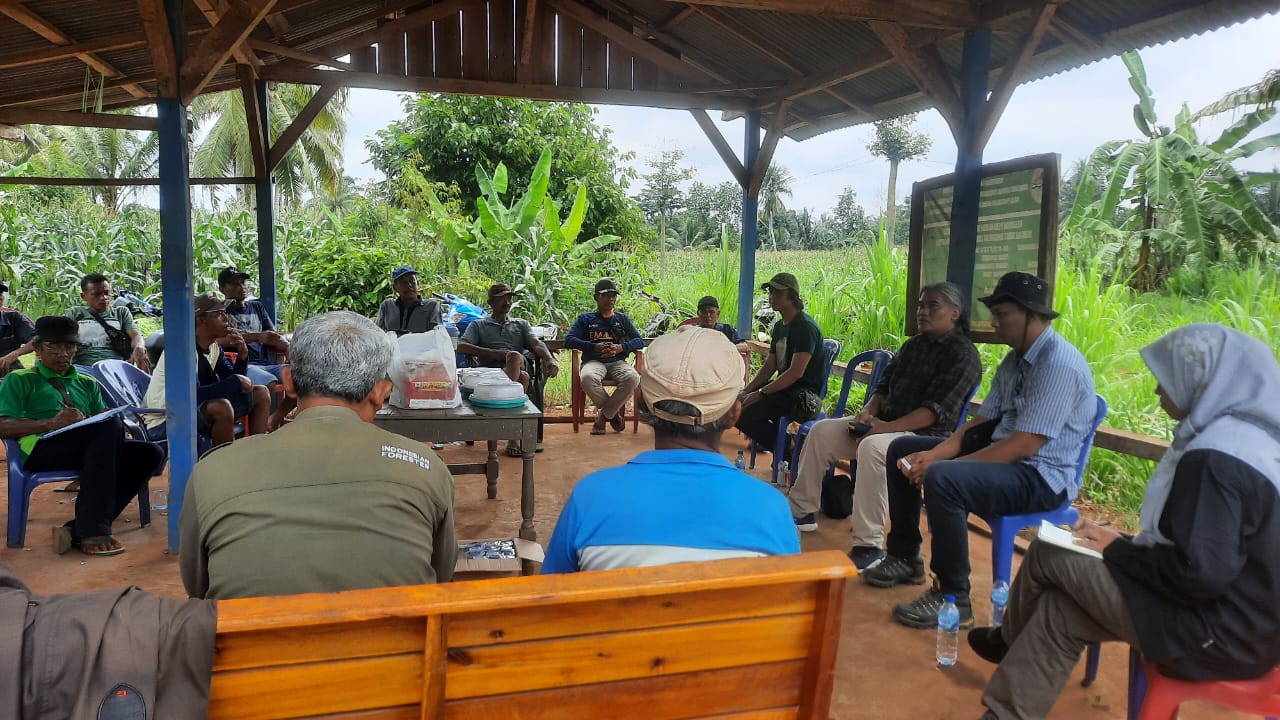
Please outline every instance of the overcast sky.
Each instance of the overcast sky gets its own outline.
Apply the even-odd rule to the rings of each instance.
[[[1137,132],[1132,120],[1133,92],[1128,86],[1126,69],[1118,58],[1111,58],[1055,76],[1019,86],[990,140],[983,160],[990,162],[1046,152],[1060,153],[1064,172],[1104,141],[1136,138]],[[1258,82],[1269,69],[1280,68],[1280,15],[1272,15],[1248,23],[1141,51],[1161,122],[1170,124],[1183,101],[1194,111],[1233,89]],[[829,211],[844,186],[853,186],[860,203],[874,212],[886,199],[887,163],[865,151],[872,134],[870,124],[833,132],[799,143],[783,138],[773,160],[788,169],[796,179],[789,208],[807,207],[819,213]],[[619,150],[635,152],[642,173],[645,161],[668,149],[684,150],[687,165],[696,169],[696,179],[709,184],[730,180],[728,171],[688,112],[600,105],[599,123],[613,129],[613,142]],[[380,176],[368,163],[364,140],[402,114],[398,95],[386,91],[352,90],[345,157],[347,174],[364,181]],[[899,174],[898,198],[908,194],[913,182],[952,171],[956,153],[946,124],[934,110],[921,114],[917,129],[933,137],[933,150],[926,159],[902,164]],[[723,134],[741,152],[744,121],[719,123]],[[1248,167],[1265,168],[1280,164],[1280,153],[1269,151],[1255,158]],[[1255,137],[1280,131],[1280,118],[1255,131]],[[1213,137],[1226,123],[1201,126],[1201,137]]]

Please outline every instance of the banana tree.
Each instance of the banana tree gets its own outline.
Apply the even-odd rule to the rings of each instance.
[[[1121,55],[1130,75],[1129,82],[1138,99],[1133,110],[1134,122],[1143,139],[1105,143],[1093,152],[1078,188],[1075,203],[1063,230],[1096,233],[1109,238],[1108,254],[1124,255],[1137,244],[1137,257],[1132,276],[1135,289],[1147,290],[1177,262],[1198,269],[1230,257],[1242,262],[1258,256],[1265,244],[1280,241],[1280,234],[1261,209],[1249,187],[1270,180],[1272,174],[1247,173],[1236,169],[1233,164],[1258,152],[1280,146],[1280,134],[1249,140],[1249,135],[1277,114],[1274,108],[1261,108],[1245,114],[1214,141],[1203,143],[1195,133],[1194,117],[1184,103],[1171,126],[1158,124],[1155,102],[1141,58],[1135,51]],[[1106,177],[1105,190],[1096,202],[1097,177]]]

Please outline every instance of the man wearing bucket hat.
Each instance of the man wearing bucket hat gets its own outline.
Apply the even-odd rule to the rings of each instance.
[[[559,518],[548,547],[543,573],[558,573],[714,559],[799,553],[799,539],[785,499],[775,490],[734,468],[720,452],[721,433],[732,426],[741,412],[742,362],[737,350],[714,330],[685,326],[655,340],[646,352],[645,373],[641,377],[642,419],[654,429],[654,450],[637,455],[628,464],[592,473],[577,483]]]
[[[967,517],[970,512],[984,516],[1022,514],[1051,510],[1076,497],[1080,486],[1074,467],[1096,411],[1095,388],[1091,370],[1080,352],[1052,329],[1050,322],[1059,315],[1048,305],[1048,284],[1039,277],[1018,271],[1003,275],[990,295],[979,298],[990,310],[993,331],[999,340],[1012,348],[997,368],[991,387],[977,415],[946,438],[907,436],[895,440],[886,451],[886,476],[891,530],[886,543],[886,558],[862,575],[875,588],[926,582],[919,519],[923,492],[932,533],[930,567],[935,577],[931,588],[915,601],[895,606],[891,614],[901,623],[916,628],[934,628],[945,595],[954,595],[963,628],[974,624],[970,597]]]
[[[78,322],[63,316],[45,316],[36,320],[33,340],[37,357],[34,367],[9,373],[0,386],[0,437],[18,439],[24,468],[29,471],[76,470],[80,472],[80,488],[74,507],[75,519],[53,529],[54,550],[60,554],[76,546],[87,555],[118,555],[125,547],[112,536],[112,522],[132,500],[163,458],[161,449],[152,443],[126,440],[120,417],[109,415],[52,437],[46,435],[106,411],[98,382],[78,372],[72,362],[80,341]]]
[[[775,275],[760,287],[768,292],[770,304],[780,314],[780,320],[773,328],[769,354],[761,367],[745,388],[742,415],[736,426],[764,451],[773,451],[778,419],[786,415],[795,421],[804,422],[815,419],[820,412],[824,369],[822,359],[823,335],[816,322],[803,311],[804,304],[799,294],[799,283],[794,275],[783,272]]]
[[[381,303],[375,321],[377,326],[385,331],[393,331],[399,336],[411,333],[424,333],[443,323],[439,303],[434,299],[423,298],[419,292],[417,271],[411,266],[401,266],[393,270],[391,275],[392,287],[397,297],[385,300]]]

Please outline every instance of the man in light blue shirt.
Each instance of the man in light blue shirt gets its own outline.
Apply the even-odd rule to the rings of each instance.
[[[641,378],[642,418],[654,428],[655,449],[641,454],[625,465],[599,471],[579,480],[562,511],[549,544],[543,573],[559,573],[739,557],[800,553],[798,534],[785,498],[772,487],[734,468],[719,452],[721,433],[735,424],[741,412],[742,362],[736,347],[716,330],[686,326],[655,340],[646,352],[645,371]]]
[[[886,454],[886,472],[892,529],[886,543],[887,558],[878,566],[863,573],[864,580],[877,588],[926,582],[919,524],[923,488],[932,537],[930,568],[936,576],[932,587],[914,602],[894,606],[893,615],[900,623],[917,628],[935,628],[944,595],[954,595],[964,628],[974,624],[969,594],[968,514],[1005,515],[1050,511],[1077,497],[1080,482],[1074,466],[1097,410],[1092,372],[1080,352],[1051,328],[1050,323],[1058,314],[1047,305],[1048,285],[1041,277],[1014,271],[1001,277],[991,295],[979,299],[991,310],[993,332],[1012,349],[998,367],[988,394],[976,416],[947,438],[906,437],[893,441]]]

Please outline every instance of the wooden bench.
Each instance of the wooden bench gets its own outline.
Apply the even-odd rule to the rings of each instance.
[[[576,574],[509,578],[473,582],[220,601],[209,718],[252,718],[475,719],[713,718],[723,720],[828,719],[846,580],[857,572],[842,552],[827,551],[793,556],[728,560]]]

